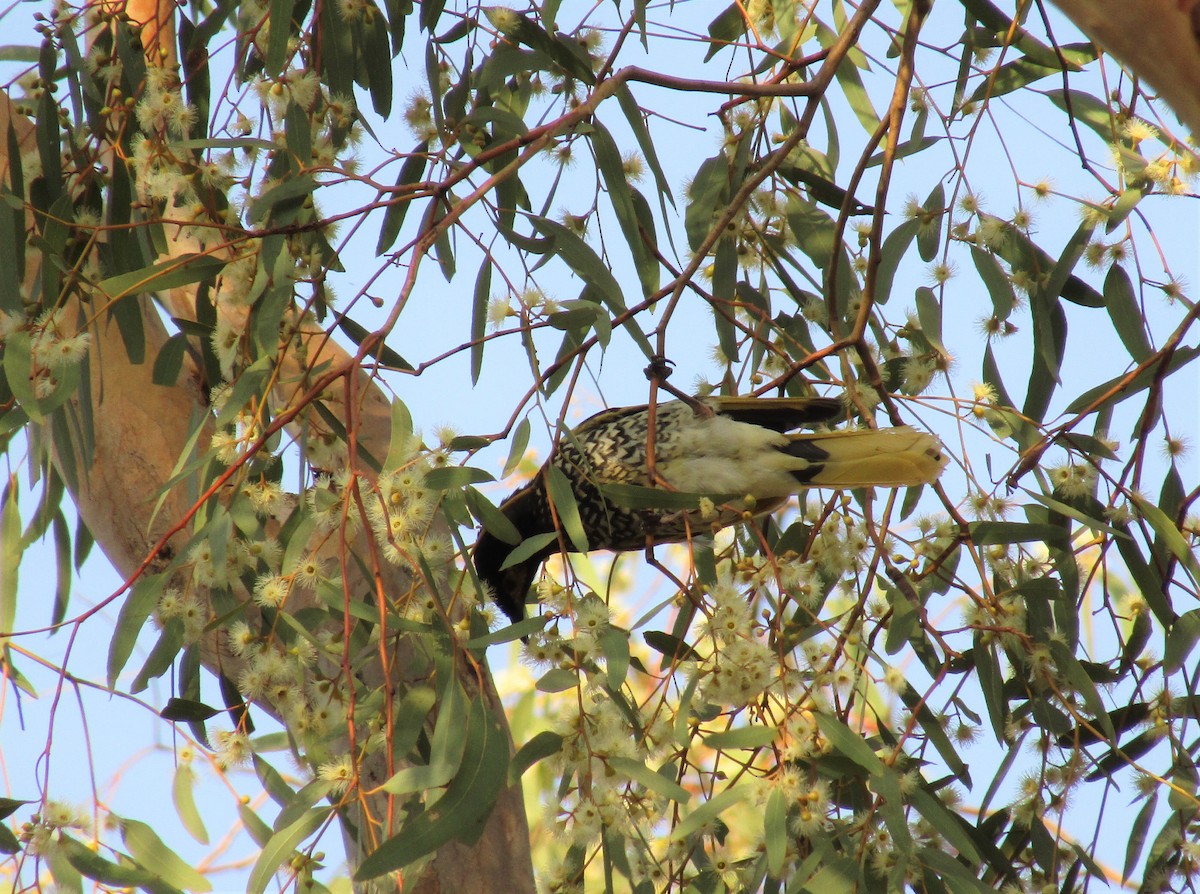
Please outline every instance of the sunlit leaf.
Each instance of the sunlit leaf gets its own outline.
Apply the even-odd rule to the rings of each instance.
[[[148,824],[128,819],[119,819],[119,825],[123,840],[133,858],[144,866],[153,868],[155,874],[164,882],[177,888],[198,892],[212,891],[212,885],[207,878],[167,847],[155,831]]]
[[[394,244],[408,211],[414,200],[404,195],[408,188],[420,181],[424,174],[428,161],[429,143],[421,142],[406,156],[398,174],[394,192],[385,211],[376,248],[376,254],[383,254]]]
[[[709,46],[703,61],[707,62],[721,50],[738,41],[746,31],[745,15],[740,4],[734,3],[727,7],[715,18],[708,25]]]
[[[1107,310],[1119,337],[1135,362],[1143,362],[1152,352],[1146,331],[1146,317],[1138,303],[1130,276],[1121,265],[1113,263],[1105,279],[1103,293]]]
[[[109,647],[107,667],[107,684],[110,689],[115,687],[116,680],[131,655],[137,639],[145,622],[157,604],[166,582],[162,575],[142,575],[122,604]]]
[[[919,231],[921,225],[919,220],[906,220],[894,229],[884,241],[881,249],[880,262],[875,279],[875,300],[877,304],[885,304],[890,296],[891,288],[896,272],[912,241]]]
[[[277,870],[287,862],[299,846],[327,821],[333,809],[329,807],[311,807],[290,824],[274,832],[264,845],[251,871],[247,885],[247,894],[263,894],[272,881]]]
[[[543,730],[519,748],[513,757],[510,766],[510,772],[515,780],[520,778],[528,768],[539,761],[557,754],[562,751],[564,740],[562,735],[549,730]]]
[[[1064,411],[1069,414],[1082,412],[1084,408],[1099,401],[1099,406],[1111,405],[1125,400],[1139,393],[1147,388],[1161,376],[1170,376],[1200,355],[1200,348],[1188,347],[1180,347],[1172,354],[1163,373],[1160,364],[1152,364],[1125,383],[1127,376],[1123,374],[1098,385],[1078,396]]]
[[[686,838],[719,817],[724,812],[742,801],[749,795],[745,787],[729,787],[708,800],[687,814],[671,831],[669,838],[673,840],[681,840]]]
[[[564,472],[556,466],[550,464],[545,471],[547,487],[552,505],[558,521],[577,550],[586,553],[589,549],[588,538],[579,513],[579,509],[570,481]]]
[[[934,260],[939,251],[942,221],[946,211],[944,185],[939,181],[923,203],[923,212],[917,234],[918,253],[921,259],[928,263]]]
[[[767,726],[747,726],[715,732],[704,737],[704,742],[706,746],[716,749],[754,749],[764,747],[774,742],[779,734],[778,730]]]
[[[195,796],[196,773],[189,763],[180,763],[174,773],[172,784],[172,798],[176,812],[181,824],[191,837],[199,843],[205,845],[209,844],[209,838],[203,817],[197,807]]]
[[[629,777],[655,793],[685,805],[691,797],[687,790],[661,773],[655,771],[640,761],[625,757],[615,756],[607,759],[614,770]]]
[[[470,845],[476,841],[508,776],[509,752],[508,736],[485,702],[481,699],[472,701],[465,727],[461,732],[465,745],[461,768],[436,803],[410,815],[395,835],[388,839],[364,859],[354,875],[356,880],[366,880],[403,867],[433,851],[454,838]]]

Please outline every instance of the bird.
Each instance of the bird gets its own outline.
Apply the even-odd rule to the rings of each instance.
[[[608,409],[595,414],[559,438],[549,459],[529,482],[515,491],[497,507],[523,539],[559,531],[547,481],[553,467],[569,481],[588,549],[620,552],[646,549],[648,544],[681,542],[777,509],[802,488],[914,487],[935,482],[948,460],[938,438],[907,426],[794,433],[799,427],[830,422],[844,411],[842,401],[825,397],[710,397],[664,401],[654,407],[654,482],[646,459],[651,417],[649,405]],[[524,619],[527,595],[543,561],[555,552],[580,548],[570,537],[560,536],[526,558],[503,567],[517,546],[484,528],[471,554],[475,571],[498,607],[514,624]],[[725,505],[706,515],[699,509],[633,509],[606,496],[606,486],[631,485],[692,494],[742,497],[747,510]]]

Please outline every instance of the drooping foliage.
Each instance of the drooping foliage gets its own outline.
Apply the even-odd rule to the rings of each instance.
[[[51,760],[0,801],[2,872],[19,881],[199,890],[217,882],[172,851],[213,847],[192,786],[252,768],[270,803],[231,800],[252,843],[244,883],[261,892],[276,878],[312,889],[385,875],[523,890],[569,891],[1098,890],[1126,878],[1152,892],[1196,883],[1198,483],[1194,459],[1196,310],[1185,274],[1195,249],[1194,149],[1138,82],[1042,4],[788,2],[491,6],[363,0],[185,4],[56,6],[37,21],[39,44],[5,54],[0,230],[0,437],[10,469],[0,521],[0,665],[17,705],[65,686],[111,691],[175,723],[174,811],[192,843],[156,832],[152,802],[135,819],[103,803],[73,811]],[[939,434],[954,461],[937,488],[809,493],[769,520],[654,552],[553,561],[536,585],[541,610],[506,628],[466,559],[479,526],[509,544],[520,537],[495,504],[600,405],[666,400],[668,387],[693,393],[827,395],[844,402],[842,425],[913,425]],[[95,540],[124,582],[82,602],[77,571]],[[47,646],[46,625],[106,644],[106,656],[87,668]],[[610,497],[636,507],[705,508],[704,496],[626,487]],[[583,544],[569,490],[548,482],[564,539]],[[44,727],[3,748],[54,752],[58,695]],[[53,562],[58,584],[52,600],[30,581]],[[552,533],[524,541],[515,562],[558,540]],[[342,846],[350,867],[317,856]]]

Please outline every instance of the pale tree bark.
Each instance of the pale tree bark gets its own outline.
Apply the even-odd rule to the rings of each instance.
[[[197,443],[205,450],[212,431],[207,382],[189,356],[175,383],[166,386],[153,381],[153,363],[169,337],[158,310],[147,298],[139,300],[148,362],[132,363],[117,326],[105,308],[73,300],[64,308],[66,319],[79,320],[93,338],[87,360],[91,391],[75,396],[71,408],[76,417],[92,419],[93,450],[86,455],[78,443],[59,437],[47,425],[35,434],[46,439],[86,525],[113,566],[127,579],[161,570],[188,543],[193,504],[184,486],[162,489],[177,469],[197,426],[205,428]],[[419,892],[533,892],[528,826],[519,785],[504,787],[479,839],[472,846],[454,842],[442,846],[419,877],[379,881],[376,887]],[[318,397],[334,413],[353,425],[358,444],[378,457],[386,456],[391,438],[389,401],[356,359],[313,324],[300,332],[309,349],[304,364],[287,357],[279,382],[308,382],[308,370],[323,364],[322,375],[343,372]],[[345,835],[351,867],[397,829],[392,798],[377,787],[390,775],[386,759],[378,749],[359,763],[358,789],[343,811],[360,838]],[[126,15],[141,24],[149,64],[176,66],[173,3],[137,0],[123,6]],[[360,684],[394,693],[410,683],[402,641],[358,673]],[[457,673],[466,693],[483,701],[505,731],[504,711],[485,664],[458,662]],[[412,585],[403,572],[384,566],[377,581],[363,579],[351,561],[342,567],[349,592],[402,592]],[[298,401],[305,390],[294,384],[275,389],[275,416],[294,414],[294,425],[324,428],[317,414]],[[221,632],[202,643],[203,666],[235,679],[241,660],[231,652]],[[6,96],[0,96],[0,132],[8,132],[10,121],[23,153],[36,154],[34,125],[15,111]],[[195,292],[185,287],[159,297],[172,316],[195,319]],[[160,260],[197,251],[197,242],[179,237]],[[39,258],[31,255],[26,270],[26,289],[36,284]],[[8,144],[0,140],[0,175],[8,174]],[[354,730],[356,742],[365,742],[370,734],[365,727]],[[255,707],[277,717],[275,708],[265,701]],[[241,594],[251,613],[256,611],[245,592]],[[278,529],[286,519],[277,517],[269,526]],[[350,547],[364,549],[362,534]],[[352,739],[349,734],[339,744],[347,750]]]
[[[1195,0],[1055,0],[1056,4],[1089,36],[1137,75],[1152,85],[1193,133],[1200,132],[1200,3]]]

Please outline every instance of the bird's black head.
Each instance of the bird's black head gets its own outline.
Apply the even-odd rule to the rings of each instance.
[[[526,598],[540,565],[557,548],[552,544],[522,562],[506,568],[501,568],[515,547],[485,530],[480,535],[473,551],[473,561],[480,580],[490,587],[496,604],[514,624],[524,619]],[[545,504],[544,486],[540,474],[530,483],[516,491],[498,507],[508,519],[523,539],[553,530]]]
[[[472,556],[476,571],[481,581],[491,589],[492,597],[496,604],[512,622],[516,623],[524,619],[526,597],[543,557],[535,557],[503,569],[500,567],[515,548],[484,530],[476,543]]]

